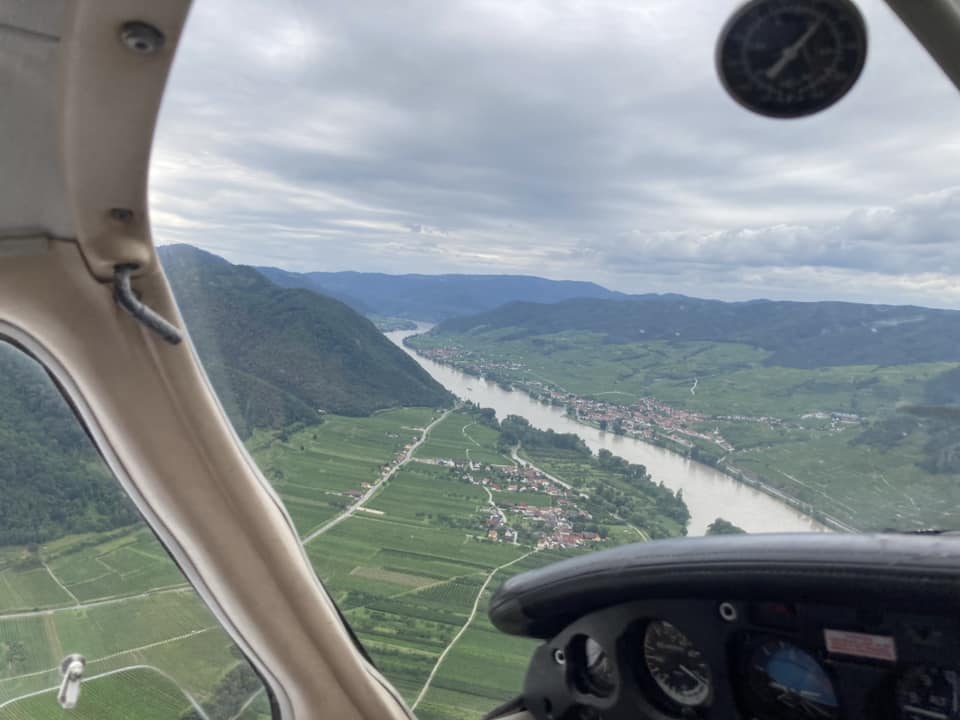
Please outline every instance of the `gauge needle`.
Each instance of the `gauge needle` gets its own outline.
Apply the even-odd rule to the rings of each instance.
[[[784,69],[789,63],[796,59],[796,57],[821,26],[823,19],[821,18],[808,29],[796,42],[784,49],[779,60],[766,71],[767,78],[771,80],[775,79]]]
[[[690,677],[695,680],[702,685],[707,685],[706,680],[696,673],[689,669],[685,665],[681,664],[678,667],[679,669]]]

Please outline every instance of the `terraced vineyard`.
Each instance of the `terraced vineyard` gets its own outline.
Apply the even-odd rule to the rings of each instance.
[[[340,512],[350,501],[344,493],[360,490],[362,483],[372,483],[379,477],[383,469],[404,447],[419,437],[420,429],[429,423],[436,412],[428,408],[404,408],[380,412],[368,418],[353,418],[329,416],[322,425],[291,433],[287,431],[258,431],[248,443],[262,471],[277,489],[301,534],[306,535]]]
[[[552,562],[573,552],[535,551],[531,545],[488,540],[485,524],[496,503],[551,507],[556,500],[543,492],[496,492],[469,480],[468,456],[480,475],[512,462],[498,451],[499,432],[473,408],[453,412],[437,424],[410,462],[396,468],[397,461],[438,415],[429,408],[384,411],[369,418],[328,417],[321,426],[257,433],[248,442],[263,471],[283,496],[303,538],[340,513],[389,471],[389,477],[359,511],[305,544],[309,559],[375,661],[411,704],[419,698],[418,716],[435,720],[475,718],[519,692],[526,664],[535,642],[502,636],[486,620],[486,603],[499,582],[512,574]],[[63,717],[55,701],[61,659],[73,651],[86,655],[88,677],[75,718],[193,720],[198,705],[209,720],[266,720],[270,708],[259,681],[148,529],[140,527],[106,533],[71,536],[37,547],[0,547],[0,720],[43,720]],[[613,527],[607,544],[638,539],[633,531]],[[440,458],[459,461],[459,469],[437,462]]]
[[[462,462],[473,462],[498,465],[511,465],[512,461],[497,451],[497,441],[500,435],[497,431],[478,422],[476,418],[465,412],[453,412],[432,431],[429,440],[417,451],[417,458],[447,459]]]

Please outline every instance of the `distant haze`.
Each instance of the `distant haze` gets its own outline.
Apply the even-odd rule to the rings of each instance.
[[[277,284],[289,288],[304,288],[334,297],[363,313],[431,322],[474,314],[516,301],[551,303],[574,298],[614,299],[628,297],[592,283],[550,280],[531,276],[423,275],[393,275],[351,272],[298,274],[273,268],[258,268],[264,275]]]

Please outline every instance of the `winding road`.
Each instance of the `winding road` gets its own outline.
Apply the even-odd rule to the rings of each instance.
[[[411,461],[415,452],[427,439],[431,430],[453,412],[460,407],[459,403],[453,407],[448,409],[424,428],[421,436],[406,452],[401,460],[384,472],[378,480],[354,503],[347,507],[344,511],[327,522],[320,527],[303,538],[302,543],[305,545],[355,514],[357,510],[373,497],[382,486],[388,480],[402,467]]]

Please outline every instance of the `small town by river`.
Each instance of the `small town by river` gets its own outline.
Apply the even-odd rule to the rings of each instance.
[[[512,414],[522,416],[537,428],[578,434],[594,452],[603,448],[632,462],[645,465],[655,481],[662,482],[673,490],[681,490],[692,517],[688,529],[689,535],[702,535],[713,520],[722,517],[752,533],[771,532],[823,532],[828,530],[823,525],[764,492],[749,487],[714,469],[667,450],[636,439],[615,435],[572,420],[560,408],[540,403],[521,391],[506,391],[495,384],[463,373],[419,355],[402,344],[405,338],[424,331],[430,326],[422,326],[415,330],[386,332],[388,338],[402,348],[439,382],[458,397],[495,410],[500,419]]]

